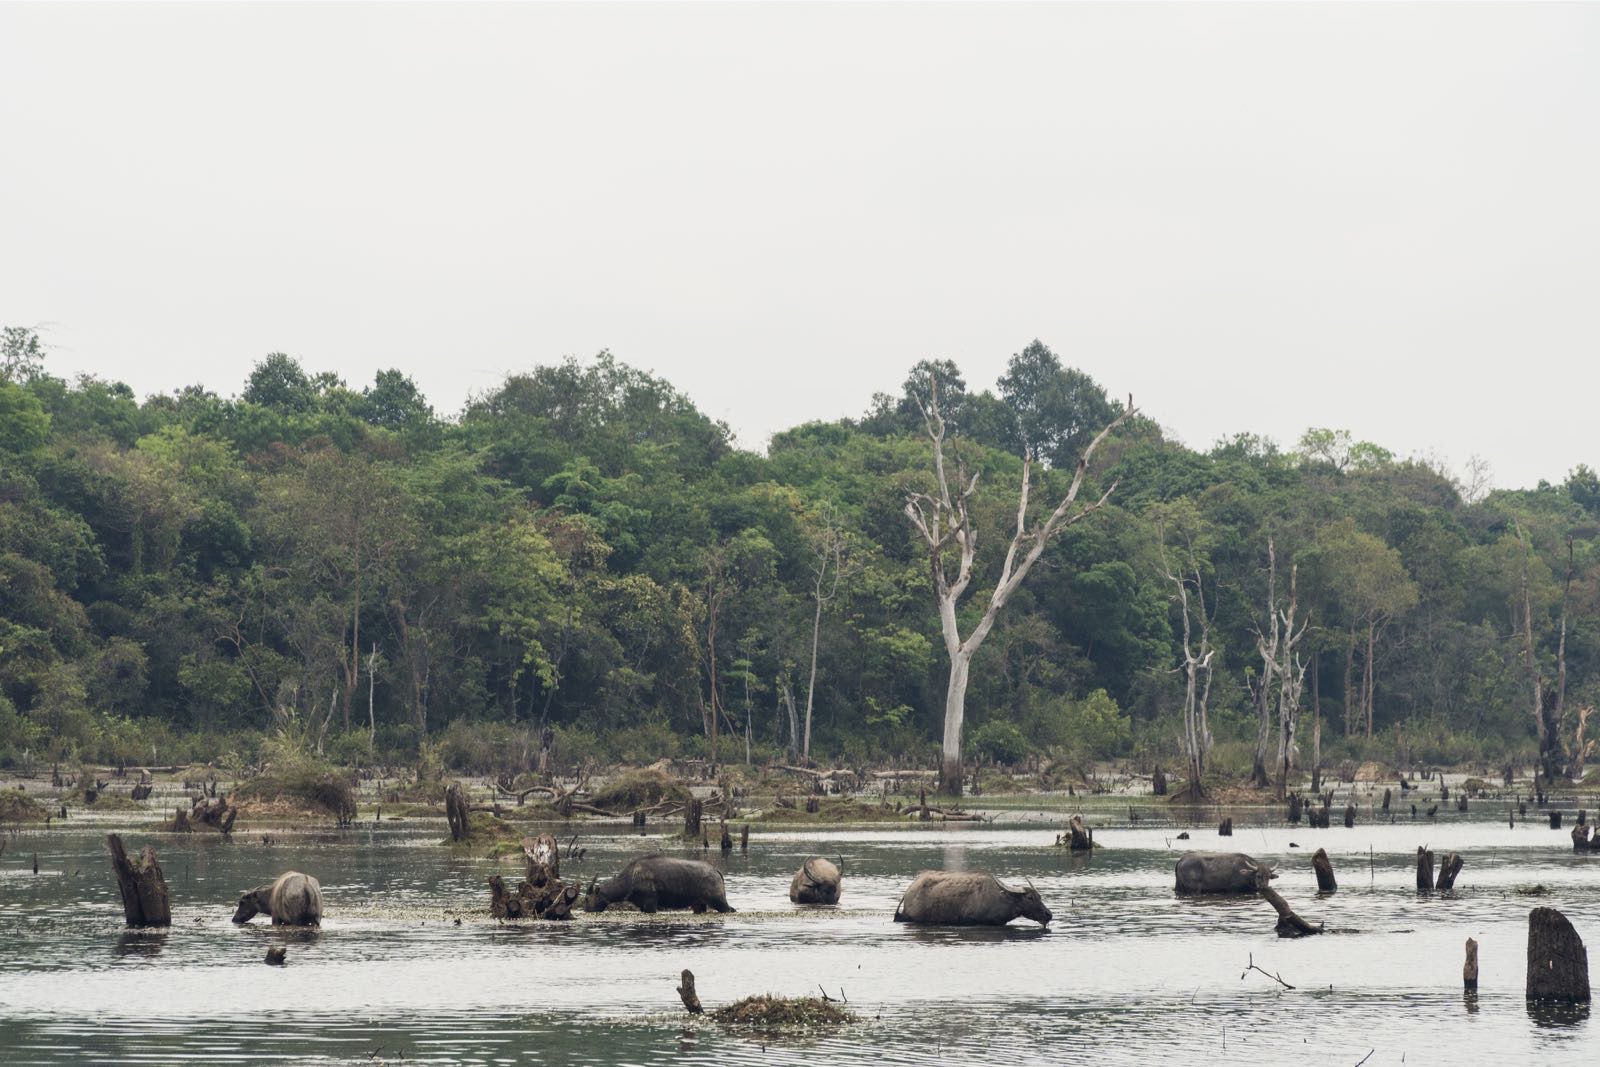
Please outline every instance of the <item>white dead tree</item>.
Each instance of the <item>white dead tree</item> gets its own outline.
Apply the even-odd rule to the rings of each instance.
[[[1291,765],[1302,690],[1307,667],[1294,650],[1309,628],[1309,619],[1300,621],[1297,628],[1297,564],[1291,564],[1289,600],[1287,607],[1279,611],[1275,630],[1281,625],[1282,645],[1275,671],[1279,680],[1279,758],[1278,800],[1286,799],[1288,777]]]
[[[1200,564],[1191,547],[1190,560],[1193,567],[1176,570],[1169,560],[1163,538],[1160,551],[1165,576],[1175,587],[1174,600],[1179,604],[1183,628],[1182,648],[1184,663],[1179,669],[1185,676],[1184,729],[1185,753],[1188,765],[1188,798],[1194,801],[1204,797],[1203,770],[1212,745],[1208,721],[1208,702],[1213,672],[1212,663],[1215,652],[1210,643],[1211,615],[1206,609]]]
[[[1266,605],[1266,630],[1257,630],[1257,648],[1262,661],[1261,671],[1255,683],[1254,694],[1258,719],[1257,728],[1257,743],[1252,770],[1252,784],[1258,787],[1267,787],[1270,783],[1266,763],[1268,745],[1271,734],[1272,709],[1271,698],[1274,676],[1278,668],[1281,639],[1280,627],[1281,621],[1277,607],[1276,588],[1275,544],[1270,534],[1267,541],[1268,555],[1268,575]]]
[[[830,510],[824,510],[821,525],[811,537],[814,614],[804,720],[804,733],[801,757],[804,766],[810,766],[810,749],[821,622],[825,604],[837,596],[842,576],[846,566],[846,540],[844,532]]]
[[[962,735],[965,699],[971,660],[992,629],[995,619],[1056,535],[1104,506],[1116,487],[1114,482],[1096,502],[1074,508],[1090,459],[1102,442],[1136,412],[1130,396],[1126,409],[1096,435],[1078,459],[1068,491],[1049,515],[1030,529],[1028,512],[1034,456],[1024,456],[1015,529],[998,579],[980,620],[965,639],[960,633],[956,610],[971,581],[977,546],[977,531],[968,507],[978,487],[978,472],[967,478],[959,471],[956,492],[952,493],[944,455],[945,427],[935,386],[926,405],[921,405],[927,434],[932,442],[936,493],[910,493],[904,511],[928,547],[932,584],[950,666],[944,716],[940,789],[949,795],[959,795],[962,789]],[[953,579],[949,572],[952,561],[956,570]]]

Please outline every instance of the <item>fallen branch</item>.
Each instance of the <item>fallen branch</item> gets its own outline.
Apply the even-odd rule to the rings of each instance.
[[[1241,981],[1245,979],[1250,971],[1257,971],[1277,982],[1287,990],[1294,990],[1296,987],[1286,982],[1277,974],[1266,971],[1253,963],[1253,954],[1251,952],[1245,972],[1241,974]]]

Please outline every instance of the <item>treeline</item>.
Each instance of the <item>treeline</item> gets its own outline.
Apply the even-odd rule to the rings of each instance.
[[[529,766],[548,727],[562,759],[647,759],[717,750],[721,758],[936,759],[948,668],[924,544],[904,512],[908,495],[935,487],[922,408],[936,395],[948,426],[947,456],[977,482],[975,592],[992,587],[1015,522],[1023,453],[1035,454],[1034,506],[1053,507],[1086,443],[1123,407],[1036,341],[1014,357],[994,390],[970,389],[951,363],[919,363],[899,393],[875,395],[863,416],[797,426],[752,453],[668,383],[603,355],[515,374],[454,417],[442,417],[398,370],[358,388],[273,353],[231,399],[197,386],[140,401],[123,383],[53,378],[37,335],[8,328],[0,352],[0,762],[251,760],[273,735],[348,761],[404,761],[428,750],[465,769],[512,770]],[[1054,540],[972,661],[966,751],[1005,763],[1037,753],[1078,761],[1118,756],[1181,762],[1182,619],[1169,573],[1193,573],[1211,628],[1213,766],[1247,774],[1256,748],[1270,536],[1281,588],[1295,572],[1305,673],[1301,739],[1317,714],[1327,758],[1532,760],[1552,733],[1570,770],[1582,760],[1580,716],[1599,685],[1600,479],[1586,466],[1532,491],[1476,493],[1440,469],[1332,431],[1311,430],[1292,451],[1246,433],[1195,452],[1140,415],[1096,451],[1083,497],[1115,487],[1105,507]]]

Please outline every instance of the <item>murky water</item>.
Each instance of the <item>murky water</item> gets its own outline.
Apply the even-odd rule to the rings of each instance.
[[[1186,843],[1160,807],[1135,826],[1101,825],[1093,856],[1072,856],[1052,846],[1062,815],[1013,810],[993,824],[754,832],[749,855],[709,856],[725,867],[732,916],[649,916],[613,911],[563,924],[497,924],[487,919],[487,875],[517,868],[441,848],[442,823],[407,821],[334,834],[272,829],[274,843],[126,831],[129,844],[156,843],[174,899],[174,925],[166,933],[126,932],[102,840],[108,824],[76,819],[64,829],[16,834],[0,863],[0,1059],[7,1063],[145,1062],[700,1063],[1149,1063],[1238,1058],[1263,1063],[1429,1064],[1592,1062],[1600,1049],[1600,1024],[1583,1012],[1531,1013],[1523,998],[1527,910],[1540,903],[1562,908],[1594,951],[1600,946],[1600,856],[1573,856],[1568,834],[1531,821],[1512,829],[1486,805],[1472,815],[1325,830],[1247,825],[1270,814],[1240,811],[1233,839],[1218,839],[1211,817]],[[1058,916],[1048,933],[1020,920],[1005,930],[918,929],[890,922],[896,898],[917,870],[942,867],[989,870],[1015,881],[1029,878]],[[1265,902],[1178,900],[1171,887],[1178,848],[1235,848],[1282,865],[1277,887],[1306,919],[1327,923],[1328,936],[1280,941]],[[823,1036],[776,1038],[736,1034],[684,1015],[673,986],[688,967],[708,1007],[760,992],[845,998],[863,1021]],[[293,935],[229,922],[238,891],[291,867],[321,878],[327,915],[321,933]],[[586,857],[563,862],[563,874],[588,880],[669,839],[576,825]],[[844,856],[845,894],[837,909],[799,909],[787,901],[788,879],[807,855]],[[1466,857],[1454,895],[1419,895],[1413,887],[1417,845]],[[1336,896],[1317,898],[1309,859],[1317,846],[1329,849],[1341,884]],[[1468,998],[1460,987],[1466,937],[1480,941],[1481,992]],[[289,966],[264,966],[265,947],[287,940]],[[1246,967],[1251,960],[1297,988],[1290,990]]]

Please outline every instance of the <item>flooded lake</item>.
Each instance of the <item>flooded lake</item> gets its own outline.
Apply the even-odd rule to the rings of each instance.
[[[733,915],[606,913],[559,924],[499,924],[487,918],[487,876],[521,868],[442,847],[443,820],[391,821],[336,833],[241,827],[236,840],[125,829],[129,848],[155,843],[172,893],[174,926],[167,933],[127,932],[102,837],[122,824],[90,818],[12,835],[0,865],[0,1060],[8,1064],[229,1062],[686,1064],[1189,1063],[1204,1059],[1297,1064],[1591,1063],[1600,1052],[1600,1025],[1584,1011],[1531,1012],[1524,999],[1527,911],[1538,904],[1563,909],[1594,954],[1600,946],[1600,855],[1574,856],[1568,834],[1537,819],[1508,828],[1504,804],[1480,803],[1472,814],[1377,824],[1366,805],[1356,829],[1284,827],[1276,811],[1234,809],[1235,836],[1219,839],[1213,812],[1190,825],[1153,801],[1131,825],[1125,804],[1088,809],[1099,850],[1077,857],[1053,846],[1065,812],[1004,811],[994,823],[753,830],[749,854],[707,854],[724,869]],[[890,921],[898,896],[916,872],[930,868],[987,870],[1013,882],[1031,881],[1057,916],[1048,932],[1020,919],[1005,929],[919,929]],[[1173,862],[1186,847],[1243,851],[1281,865],[1275,888],[1326,936],[1279,940],[1271,907],[1260,900],[1199,901],[1174,897]],[[686,1015],[673,988],[688,967],[708,1009],[756,993],[845,998],[863,1021],[819,1036],[747,1036]],[[229,922],[239,892],[291,867],[321,879],[326,916],[320,933],[288,934]],[[590,825],[548,827],[588,852],[561,869],[586,884],[650,848],[697,856],[669,837]],[[844,857],[844,896],[837,908],[803,909],[787,901],[788,881],[807,855]],[[1414,887],[1417,845],[1461,853],[1466,862],[1454,894],[1419,894]],[[1341,885],[1336,896],[1317,897],[1310,855],[1326,847]],[[1480,993],[1461,991],[1465,938],[1480,942]],[[288,944],[288,967],[263,965],[267,945]],[[1250,960],[1296,988],[1245,969]]]

